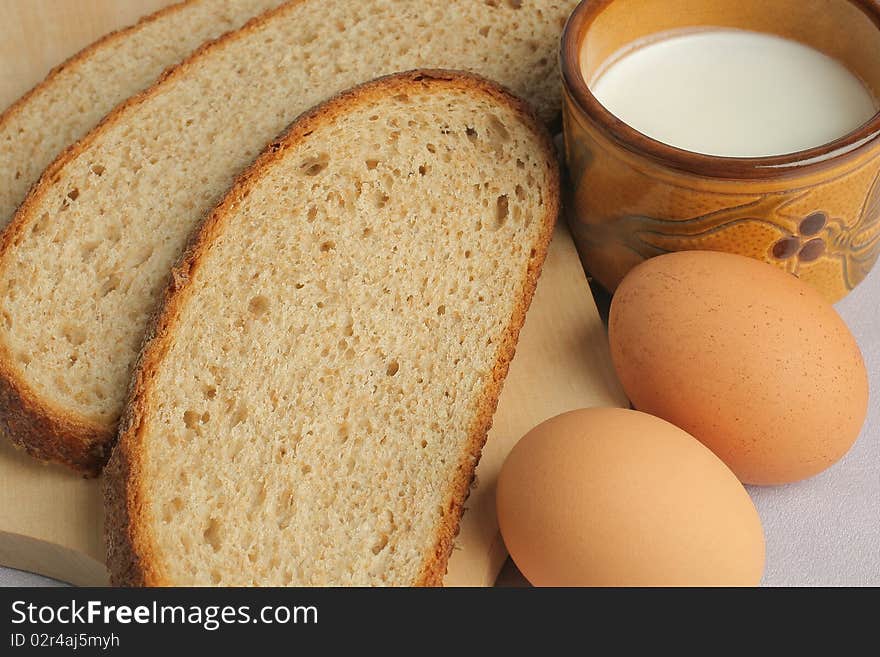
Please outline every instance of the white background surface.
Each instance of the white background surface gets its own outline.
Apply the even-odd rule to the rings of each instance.
[[[880,585],[880,263],[866,280],[836,306],[858,341],[869,373],[871,395],[867,419],[858,442],[843,459],[827,471],[804,482],[773,488],[749,487],[750,492],[763,521],[767,545],[767,557],[764,586]],[[52,585],[54,581],[26,573],[0,568],[0,585],[17,586]]]
[[[764,581],[765,585],[880,585],[880,264],[863,282],[836,306],[858,341],[868,371],[870,392],[868,416],[858,441],[842,460],[823,473],[803,482],[775,488],[750,487],[750,492],[763,521],[767,545],[767,560]]]

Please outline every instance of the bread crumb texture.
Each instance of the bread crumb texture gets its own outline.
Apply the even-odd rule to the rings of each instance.
[[[249,19],[280,4],[284,0],[192,0],[165,9],[142,20],[139,24],[107,36],[52,71],[45,81],[5,112],[0,119],[0,171],[5,172],[0,182],[0,228],[5,226],[40,175],[62,150],[88,133],[114,106],[150,85],[167,67],[179,62],[204,42],[240,27]]]
[[[337,2],[308,0],[287,4],[200,52],[149,91],[119,110],[50,168],[5,234],[0,255],[0,372],[19,397],[31,401],[15,439],[26,446],[46,443],[48,433],[26,430],[50,417],[55,435],[68,442],[112,441],[132,368],[152,312],[192,231],[264,146],[300,113],[348,87],[384,74],[426,66],[470,70],[497,80],[531,102],[544,120],[558,113],[560,87],[555,60],[561,26],[575,2],[453,0]],[[305,209],[308,227],[332,226],[342,211],[369,207],[377,217],[403,211],[401,194],[429,194],[408,189],[409,178],[432,181],[433,197],[422,199],[442,217],[444,204],[466,200],[465,190],[456,188],[456,198],[441,198],[444,180],[466,174],[470,195],[487,213],[481,219],[482,248],[497,247],[496,260],[515,247],[506,232],[528,221],[528,191],[492,182],[493,161],[516,168],[519,148],[502,119],[488,110],[461,136],[450,107],[450,135],[433,129],[409,162],[388,163],[387,148],[417,138],[419,119],[398,112],[387,135],[389,117],[381,116],[361,128],[365,151],[356,172],[364,180],[338,190],[324,180],[356,173],[339,168],[348,159],[331,139],[302,163],[304,179],[326,186],[323,201]],[[244,304],[249,314],[238,319],[255,331],[273,318],[282,301],[267,293]],[[316,261],[344,268],[347,234],[341,226],[317,244]],[[388,232],[364,224],[361,248],[394,248]],[[504,270],[493,268],[491,279],[476,271],[470,285],[490,301]],[[321,298],[321,287],[333,285],[326,279],[304,284],[305,294],[329,309],[334,297]],[[452,302],[434,304],[432,322],[450,321],[456,308]],[[394,306],[401,314],[420,301],[415,287]],[[398,360],[400,371],[389,383],[404,379],[411,364]],[[490,149],[488,159],[469,160],[474,148]],[[1,411],[8,417],[22,411],[14,400]],[[65,460],[50,448],[41,450],[42,457]],[[393,369],[394,350],[388,345],[386,369]],[[421,251],[397,257],[430,258]],[[465,263],[478,252],[465,248]],[[341,355],[357,347],[352,339]],[[254,256],[244,247],[241,261]],[[96,463],[72,464],[92,470]],[[430,288],[435,272],[426,272]],[[90,428],[79,435],[76,424]],[[274,193],[287,194],[284,183]],[[426,230],[422,218],[415,230]],[[417,195],[407,200],[415,209]]]
[[[125,581],[133,560],[146,583],[201,585],[395,585],[421,582],[433,558],[442,576],[463,501],[558,211],[558,179],[549,140],[518,104],[494,86],[467,77],[425,78],[412,74],[375,82],[333,103],[300,124],[244,177],[206,224],[183,270],[187,281],[171,297],[144,356],[136,395],[109,470],[109,502],[124,515],[109,514],[111,566],[117,581]],[[132,555],[119,546],[133,541]]]

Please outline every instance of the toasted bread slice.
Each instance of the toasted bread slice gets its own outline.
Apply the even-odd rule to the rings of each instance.
[[[559,89],[554,63],[560,26],[573,2],[544,1],[488,3],[471,0],[423,0],[418,2],[303,0],[273,10],[203,48],[140,95],[115,109],[100,126],[54,162],[28,197],[0,241],[0,422],[15,441],[40,459],[62,462],[86,474],[97,474],[109,454],[133,364],[150,315],[192,230],[222,197],[236,177],[272,139],[300,113],[340,91],[381,74],[424,66],[467,69],[497,80],[531,101],[545,120],[557,109]]]
[[[201,228],[189,252],[175,271],[151,338],[142,354],[116,449],[104,475],[108,563],[114,583],[153,585],[440,585],[470,484],[559,210],[559,177],[550,138],[524,105],[495,84],[472,76],[439,71],[419,71],[380,79],[343,94],[300,118],[239,180]]]
[[[168,67],[178,63],[203,43],[242,26],[249,19],[280,4],[284,0],[191,0],[170,6],[144,18],[135,25],[108,35],[81,51],[51,71],[43,81],[0,115],[0,229],[7,224],[33,184],[61,151],[88,133],[114,106],[150,85]]]

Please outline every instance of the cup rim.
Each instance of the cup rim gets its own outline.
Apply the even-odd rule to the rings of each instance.
[[[563,82],[571,99],[582,113],[609,138],[624,148],[668,167],[705,177],[741,179],[760,178],[779,178],[825,170],[851,158],[880,137],[880,109],[862,125],[832,141],[807,149],[785,154],[759,157],[735,157],[704,154],[672,146],[648,136],[621,120],[602,105],[589,88],[580,68],[580,48],[584,30],[613,0],[581,0],[569,17],[563,29],[560,48],[560,65]],[[843,0],[862,10],[880,31],[880,5],[873,0]]]

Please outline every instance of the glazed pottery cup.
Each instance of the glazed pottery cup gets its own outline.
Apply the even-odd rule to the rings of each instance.
[[[682,150],[651,139],[616,118],[591,94],[588,83],[607,60],[626,45],[663,31],[712,27],[735,28],[774,34],[806,44],[837,59],[863,80],[875,97],[880,99],[880,3],[875,0],[585,0],[575,9],[564,30],[560,52],[565,94],[563,113],[566,156],[571,186],[569,220],[584,263],[594,278],[611,292],[630,269],[648,257],[679,250],[706,249],[739,253],[774,264],[814,285],[832,302],[841,298],[864,278],[880,254],[880,113],[852,132],[822,146],[791,154],[756,158],[717,157]]]

